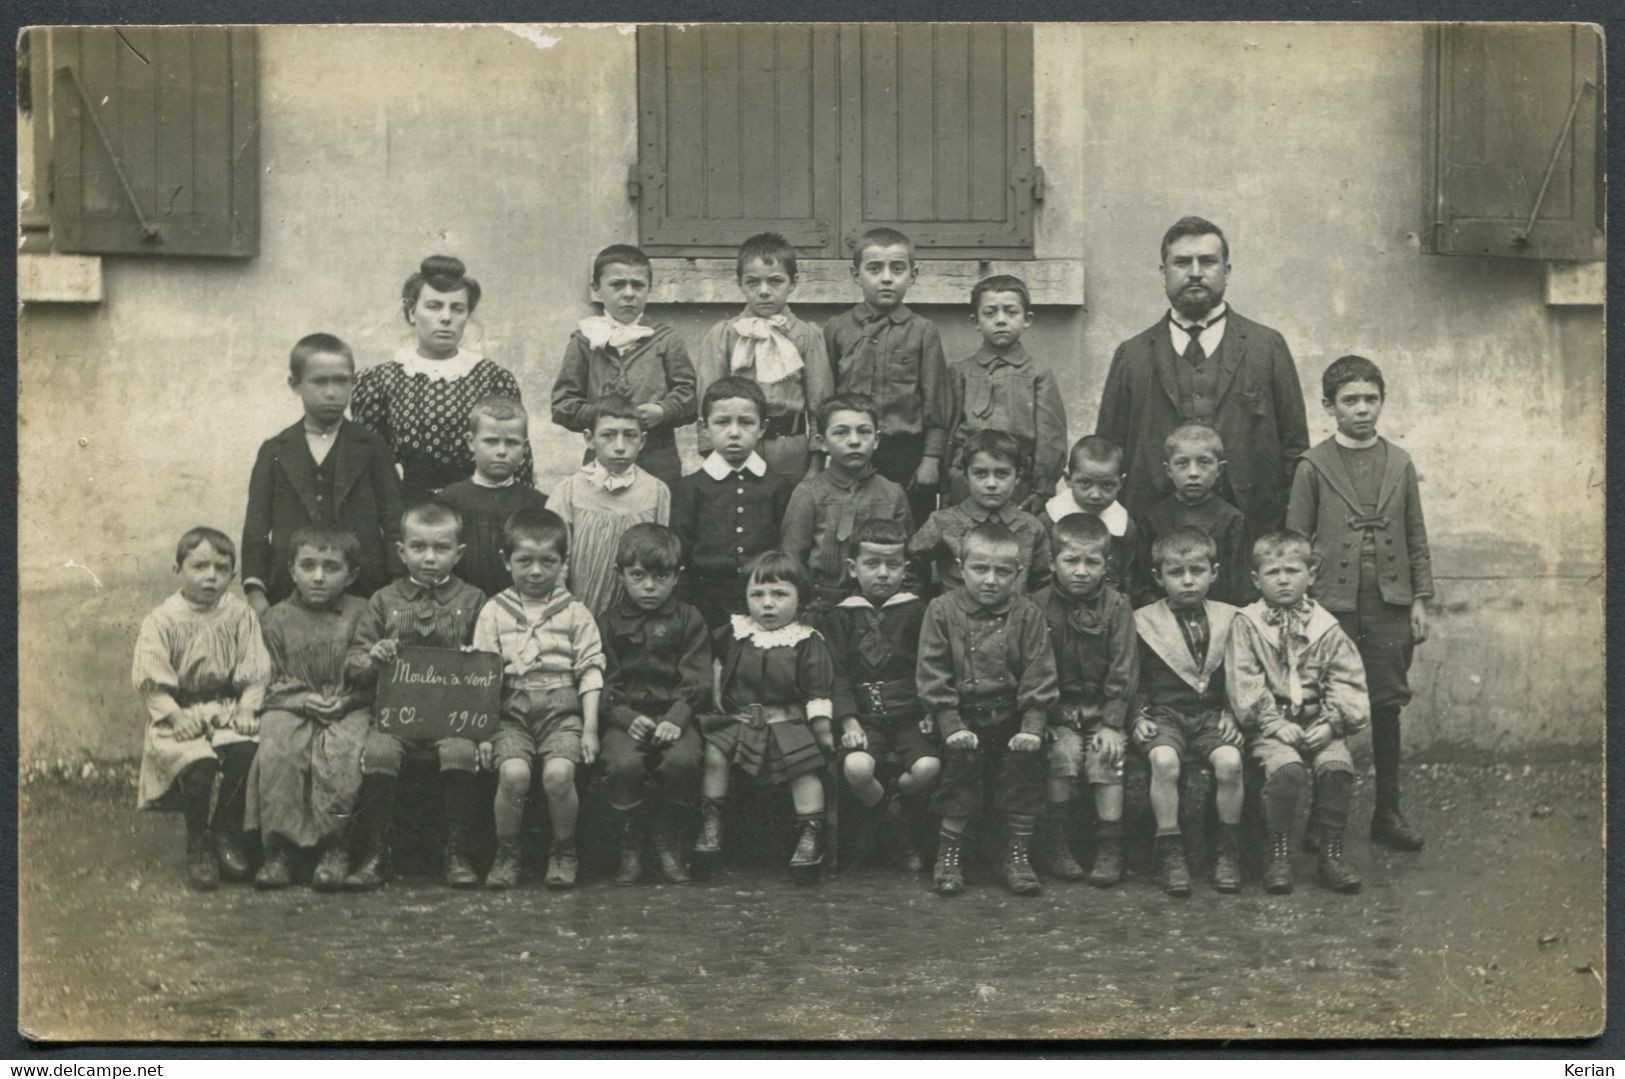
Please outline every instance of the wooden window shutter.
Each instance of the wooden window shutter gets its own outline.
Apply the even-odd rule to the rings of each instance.
[[[654,255],[732,255],[744,238],[761,231],[778,231],[805,255],[838,255],[836,154],[837,136],[837,29],[828,25],[715,25],[686,27],[646,26],[638,30],[639,162],[632,193],[638,201],[641,244]]]
[[[879,226],[897,227],[908,234],[924,257],[1028,257],[1032,254],[1034,196],[1041,196],[1033,146],[1032,26],[1021,24],[864,24],[842,27],[843,187],[849,224],[848,251],[864,230]]]
[[[1427,48],[1430,127],[1427,164],[1429,221],[1426,246],[1434,253],[1581,260],[1604,258],[1602,145],[1604,141],[1599,35],[1584,24],[1452,25],[1429,28]]]
[[[52,225],[55,250],[83,253],[248,257],[258,253],[258,158],[255,30],[250,28],[190,27],[52,28]]]

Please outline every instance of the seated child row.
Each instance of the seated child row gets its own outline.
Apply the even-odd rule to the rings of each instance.
[[[575,884],[576,768],[603,758],[622,847],[617,883],[638,881],[650,827],[662,879],[687,881],[682,835],[696,799],[701,807],[696,856],[720,852],[723,802],[735,770],[764,784],[788,784],[800,826],[791,866],[803,876],[824,859],[825,755],[835,755],[858,803],[894,822],[928,810],[940,819],[934,886],[944,896],[962,891],[961,842],[971,819],[999,813],[1008,837],[1004,882],[1017,895],[1040,891],[1027,848],[1046,802],[1065,802],[1080,771],[1092,784],[1100,826],[1090,882],[1107,887],[1121,878],[1122,763],[1128,738],[1150,761],[1159,882],[1172,895],[1191,891],[1177,820],[1180,765],[1206,756],[1216,773],[1221,830],[1212,882],[1222,892],[1240,888],[1238,837],[1243,747],[1264,767],[1263,801],[1271,845],[1265,889],[1291,891],[1293,871],[1286,835],[1312,780],[1320,879],[1339,892],[1360,887],[1340,851],[1354,774],[1344,738],[1366,725],[1365,677],[1352,641],[1306,594],[1315,572],[1308,539],[1276,532],[1254,543],[1252,578],[1264,597],[1241,611],[1207,598],[1218,564],[1211,536],[1184,526],[1157,541],[1151,563],[1166,596],[1136,612],[1105,580],[1111,536],[1099,518],[1075,513],[1057,523],[1048,586],[1024,596],[1029,543],[1002,522],[985,520],[966,530],[955,565],[963,580],[928,604],[904,588],[907,531],[893,519],[860,519],[844,546],[856,592],[811,615],[812,580],[796,557],[775,549],[750,559],[743,612],[710,633],[697,609],[675,598],[684,545],[669,527],[641,522],[615,542],[622,595],[597,619],[562,584],[572,547],[566,522],[547,509],[518,510],[504,523],[504,558],[512,585],[489,600],[453,574],[464,548],[458,511],[432,501],[405,511],[400,549],[408,574],[364,602],[344,591],[355,575],[358,544],[350,533],[314,525],[289,540],[295,593],[259,620],[227,587],[236,552],[226,535],[201,527],[182,536],[176,556],[181,588],[143,623],[134,675],[150,713],[140,785],[142,804],[186,813],[190,882],[202,890],[250,871],[239,834],[258,829],[265,855],[255,883],[286,887],[295,846],[316,847],[315,888],[369,890],[386,880],[401,740],[369,725],[369,687],[403,642],[495,652],[503,658],[501,727],[488,742],[449,737],[436,743],[447,828],[446,881],[456,887],[480,883],[469,857],[478,768],[496,770],[496,857],[485,886],[511,888],[520,881],[519,823],[537,764],[553,830],[547,886]],[[1043,861],[1056,878],[1082,878],[1053,805]],[[208,811],[217,770],[224,783],[211,821]],[[905,840],[904,860],[918,872],[920,855]]]

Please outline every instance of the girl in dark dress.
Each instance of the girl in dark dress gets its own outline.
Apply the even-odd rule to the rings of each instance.
[[[834,750],[831,730],[833,665],[827,646],[817,631],[800,619],[800,610],[811,589],[807,572],[796,558],[778,550],[757,555],[747,566],[746,614],[735,615],[717,631],[713,651],[720,659],[716,692],[720,713],[702,717],[705,757],[702,784],[702,827],[694,850],[701,856],[716,856],[721,848],[721,812],[734,766],[763,785],[788,784],[799,823],[799,838],[789,866],[799,876],[821,864],[824,856],[825,797],[823,779],[823,753]]]

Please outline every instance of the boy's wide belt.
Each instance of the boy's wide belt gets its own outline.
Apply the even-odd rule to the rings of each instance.
[[[859,683],[854,686],[860,719],[885,719],[919,714],[922,709],[916,683],[913,679],[904,678],[888,681]]]
[[[1288,719],[1302,726],[1309,725],[1318,718],[1321,710],[1321,702],[1317,699],[1305,699],[1294,714],[1292,707],[1289,699],[1277,696],[1276,701],[1282,712]]]
[[[751,704],[731,714],[733,719],[750,727],[760,729],[773,724],[804,721],[805,717],[805,707],[799,704],[779,705]]]
[[[970,728],[979,728],[993,726],[1013,721],[1019,717],[1016,699],[1013,694],[1007,698],[997,698],[980,702],[963,702],[960,709],[961,720]]]
[[[576,684],[575,675],[570,672],[553,672],[543,674],[539,673],[511,676],[505,681],[505,688],[512,690],[524,690],[534,692],[543,692],[563,688],[574,688]]]

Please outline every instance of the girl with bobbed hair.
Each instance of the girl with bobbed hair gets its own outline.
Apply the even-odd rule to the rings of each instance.
[[[467,274],[463,262],[452,256],[432,255],[423,260],[418,271],[407,278],[402,289],[402,317],[417,332],[415,345],[402,347],[393,358],[364,371],[358,377],[352,400],[352,416],[388,441],[401,472],[406,505],[431,498],[443,488],[474,473],[473,455],[466,436],[469,413],[479,400],[494,395],[520,399],[519,384],[511,372],[477,352],[462,347],[464,333],[482,295],[478,282]],[[534,486],[533,464],[528,445],[524,460],[511,482]]]

